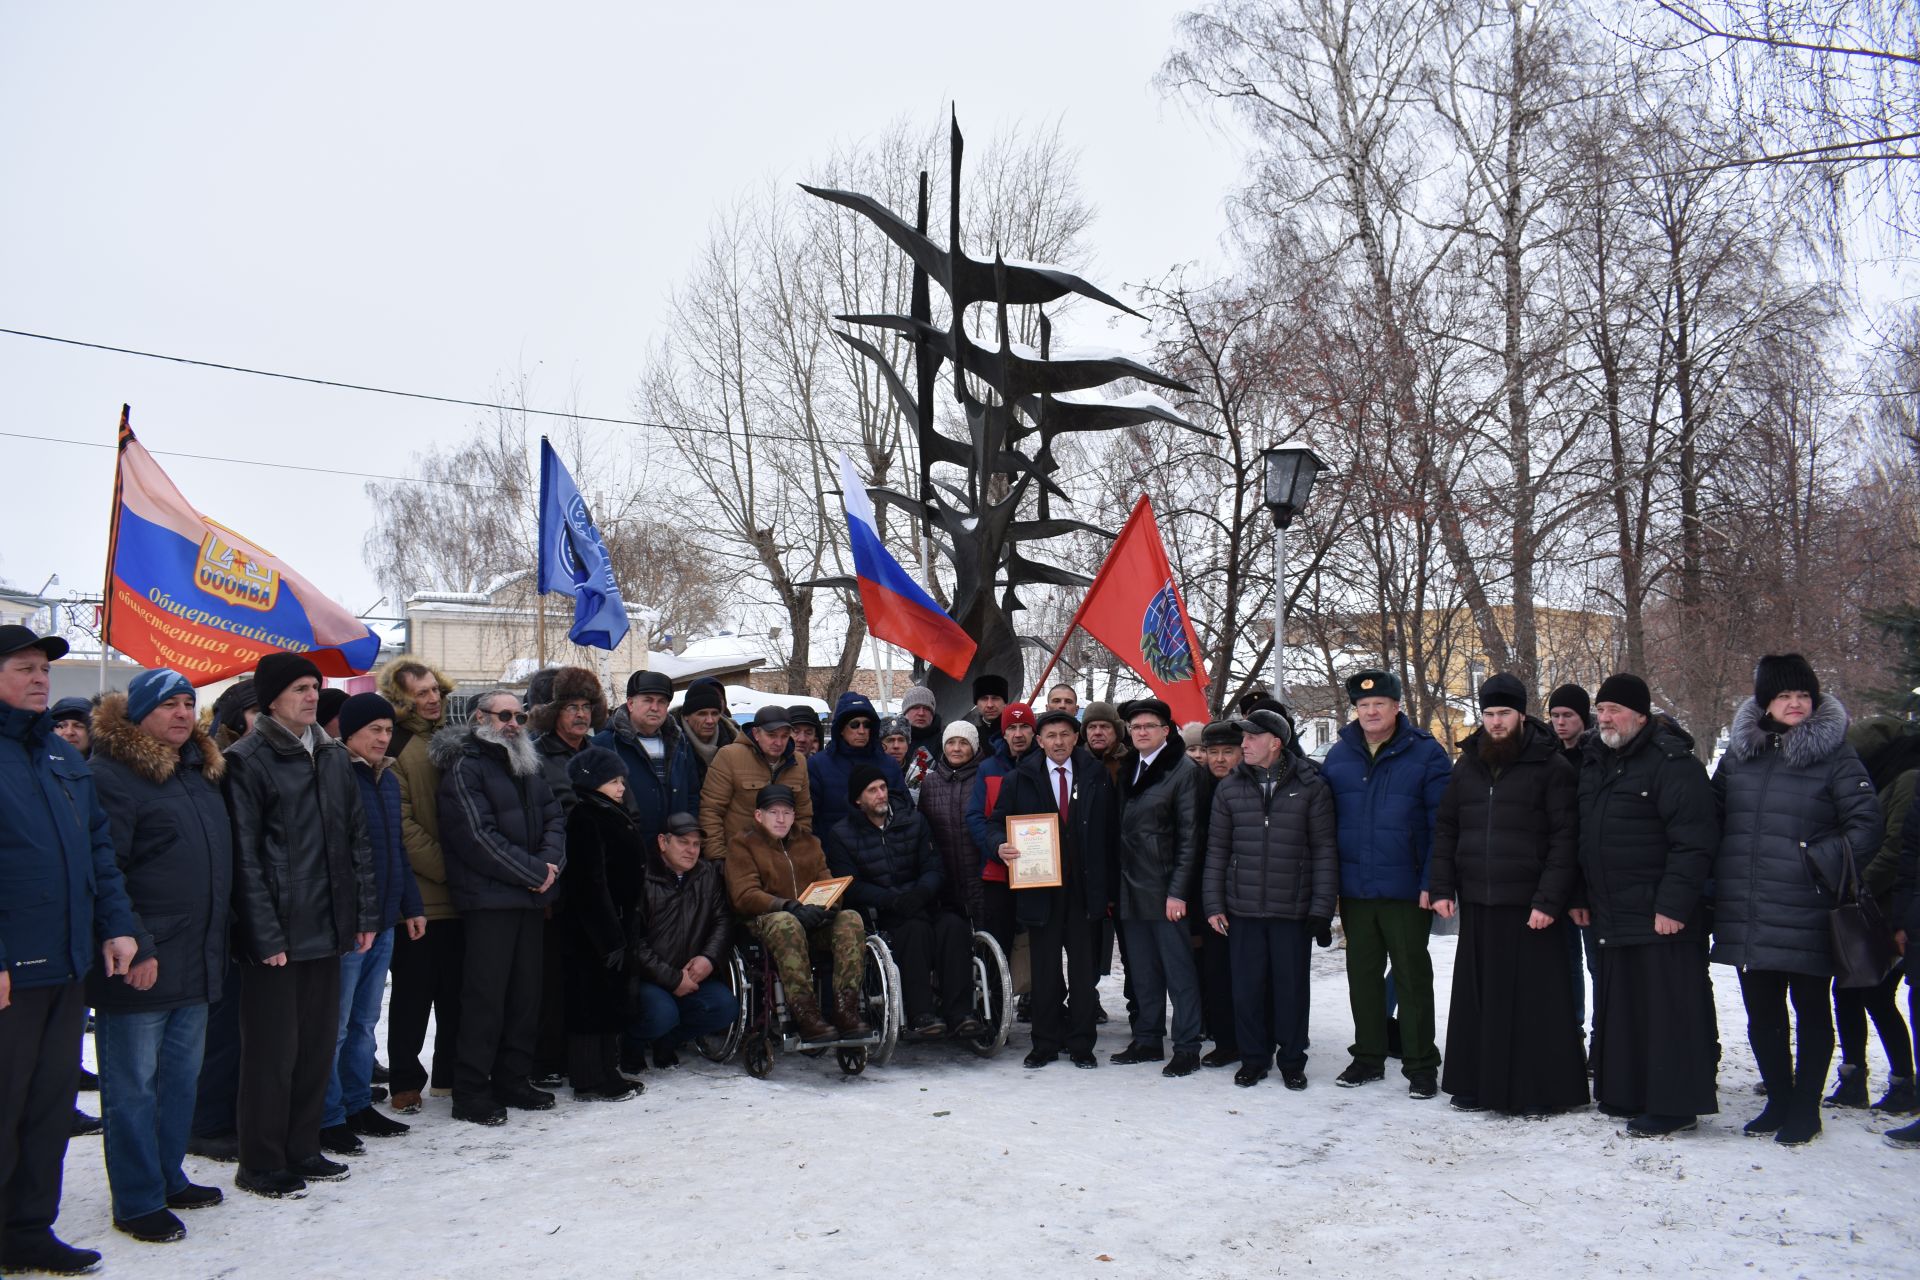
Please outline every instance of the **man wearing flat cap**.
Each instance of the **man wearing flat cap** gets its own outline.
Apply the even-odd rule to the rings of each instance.
[[[1412,1098],[1429,1099],[1437,1093],[1440,1056],[1436,1046],[1429,939],[1428,883],[1435,815],[1452,770],[1447,752],[1401,711],[1401,683],[1393,673],[1370,667],[1348,678],[1345,688],[1356,717],[1342,729],[1320,769],[1335,798],[1341,867],[1340,912],[1346,937],[1349,996],[1355,1027],[1352,1061],[1335,1083],[1353,1088],[1383,1079],[1388,1048],[1387,965],[1390,961],[1401,1010],[1402,1069]]]
[[[792,830],[800,835],[813,835],[814,811],[807,759],[799,754],[793,742],[791,715],[786,706],[762,705],[746,725],[740,739],[718,750],[706,775],[699,801],[699,815],[703,832],[703,855],[712,859],[724,858],[734,837],[754,827],[755,800],[763,788],[778,784],[790,790],[794,812]]]
[[[1234,1016],[1230,941],[1210,926],[1202,902],[1195,901],[1187,912],[1190,928],[1198,939],[1204,1031],[1215,1047],[1202,1058],[1203,1067],[1223,1067],[1239,1063]],[[1243,731],[1236,719],[1208,723],[1201,732],[1201,772],[1197,794],[1198,840],[1202,859],[1201,878],[1204,883],[1206,853],[1209,843],[1212,806],[1219,784],[1243,762]]]
[[[1601,960],[1595,1011],[1595,1098],[1602,1112],[1629,1119],[1628,1135],[1658,1137],[1697,1127],[1697,1115],[1716,1112],[1717,1025],[1707,961],[1705,888],[1721,838],[1717,798],[1690,736],[1668,716],[1654,716],[1648,685],[1635,674],[1610,675],[1593,699],[1599,733],[1587,745],[1579,780],[1579,858],[1588,907],[1573,913],[1576,922],[1591,925]]]
[[[140,929],[124,887],[107,816],[96,796],[92,774],[79,753],[54,733],[47,713],[51,665],[69,650],[65,640],[10,624],[0,627],[0,877],[8,887],[0,896],[0,1232],[0,1269],[77,1273],[99,1263],[99,1253],[70,1247],[54,1237],[64,1160],[77,1088],[85,1005],[83,983],[98,962],[106,979],[131,983]]]
[[[1133,985],[1134,1004],[1130,1043],[1111,1058],[1120,1065],[1162,1060],[1168,996],[1173,1004],[1173,1056],[1162,1073],[1170,1077],[1186,1076],[1198,1069],[1202,1039],[1201,991],[1186,916],[1196,894],[1201,852],[1197,806],[1200,769],[1171,738],[1172,714],[1166,702],[1148,697],[1121,706],[1136,759],[1121,775],[1118,908]]]
[[[671,813],[651,855],[645,859],[641,899],[627,931],[627,958],[635,1010],[625,1038],[637,1049],[651,1044],[656,1067],[673,1066],[680,1046],[733,1024],[738,1012],[738,1000],[723,977],[716,976],[729,955],[733,919],[721,867],[701,856],[702,835],[699,823],[690,813]]]

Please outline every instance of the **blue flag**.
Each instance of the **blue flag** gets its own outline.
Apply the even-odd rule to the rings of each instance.
[[[577,609],[568,637],[577,645],[611,650],[619,646],[631,623],[614,578],[610,558],[581,493],[545,436],[541,448],[537,589],[540,594],[557,591],[575,596]]]

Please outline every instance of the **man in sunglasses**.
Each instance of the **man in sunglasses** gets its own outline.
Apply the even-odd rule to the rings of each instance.
[[[491,1126],[505,1121],[505,1106],[543,1111],[554,1106],[554,1095],[529,1083],[541,1004],[543,909],[556,898],[554,887],[565,862],[565,822],[560,804],[543,776],[539,757],[526,730],[528,718],[515,694],[494,688],[475,699],[470,725],[435,735],[430,751],[441,772],[439,819],[451,895],[465,925],[466,945],[453,1102],[454,1118]]]

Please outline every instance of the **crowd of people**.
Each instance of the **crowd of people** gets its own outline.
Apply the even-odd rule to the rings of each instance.
[[[766,706],[736,724],[717,684],[633,672],[616,707],[592,671],[566,666],[476,696],[453,718],[450,681],[411,658],[387,666],[374,693],[330,691],[308,657],[276,652],[206,709],[180,673],[145,670],[123,692],[48,706],[50,670],[66,643],[9,625],[0,642],[0,1269],[79,1274],[100,1259],[53,1234],[91,1009],[114,1227],[145,1243],[182,1238],[181,1212],[220,1204],[223,1192],[187,1178],[186,1153],[235,1162],[238,1189],[277,1199],[350,1175],[343,1157],[406,1133],[426,1094],[449,1096],[454,1119],[486,1126],[554,1106],[559,1086],[590,1103],[632,1098],[691,1041],[733,1025],[740,1005],[724,974],[736,940],[755,938],[778,972],[793,1033],[807,1047],[869,1038],[860,985],[867,929],[884,931],[900,967],[905,1038],[929,1042],[982,1035],[970,964],[975,929],[1025,954],[1026,1068],[1098,1067],[1099,980],[1121,956],[1129,1037],[1110,1065],[1156,1064],[1172,1080],[1232,1066],[1235,1085],[1308,1088],[1311,951],[1343,936],[1353,1034],[1338,1086],[1380,1083],[1395,1059],[1413,1100],[1448,1094],[1454,1108],[1540,1118],[1594,1102],[1636,1136],[1670,1136],[1716,1110],[1720,1046],[1709,964],[1737,969],[1765,1100],[1744,1132],[1796,1145],[1818,1136],[1837,1020],[1841,1065],[1829,1105],[1867,1107],[1867,1023],[1875,1027],[1892,1070],[1878,1111],[1920,1110],[1898,966],[1873,986],[1837,986],[1829,916],[1856,883],[1893,919],[1900,949],[1920,927],[1920,820],[1911,815],[1920,730],[1887,716],[1854,724],[1800,655],[1763,657],[1715,772],[1634,674],[1552,690],[1536,719],[1527,687],[1504,673],[1479,686],[1480,725],[1451,752],[1406,715],[1395,674],[1363,669],[1345,682],[1353,715],[1319,763],[1304,754],[1287,706],[1256,694],[1219,722],[1180,726],[1159,699],[1085,705],[1063,684],[1039,706],[1014,701],[1000,676],[978,678],[971,711],[943,727],[929,689],[909,690],[897,716],[848,691],[824,722],[807,707]],[[1008,818],[1058,815],[1059,883],[1015,889]],[[1457,923],[1459,934],[1442,1052],[1428,939]],[[833,907],[802,901],[830,876],[849,880]],[[1920,1122],[1886,1136],[1920,1148]]]

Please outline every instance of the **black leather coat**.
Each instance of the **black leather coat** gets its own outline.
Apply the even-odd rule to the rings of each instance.
[[[1176,739],[1170,739],[1136,782],[1133,764],[1124,766],[1118,782],[1121,796],[1118,917],[1133,920],[1165,920],[1167,898],[1191,899],[1203,855],[1199,837],[1198,799],[1200,769]]]
[[[253,730],[227,750],[226,796],[232,821],[235,865],[234,892],[236,946],[243,959],[259,962],[283,951],[292,962],[342,955],[356,947],[356,933],[378,930],[378,907],[370,844],[358,788],[347,749],[316,726],[313,752],[271,716],[261,715]]]

